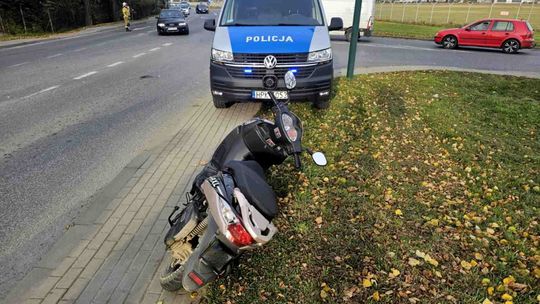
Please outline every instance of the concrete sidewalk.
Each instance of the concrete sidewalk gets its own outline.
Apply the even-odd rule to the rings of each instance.
[[[167,218],[174,206],[184,201],[185,192],[189,189],[192,178],[210,157],[215,147],[225,135],[237,125],[250,118],[258,111],[260,104],[237,104],[229,109],[218,110],[210,102],[191,106],[178,125],[178,132],[170,141],[139,156],[107,187],[95,197],[90,207],[74,223],[48,253],[17,285],[7,296],[5,303],[155,303],[159,301],[166,303],[194,303],[200,300],[199,296],[193,297],[189,294],[176,294],[163,291],[159,283],[159,274],[166,263],[163,238],[168,227]]]

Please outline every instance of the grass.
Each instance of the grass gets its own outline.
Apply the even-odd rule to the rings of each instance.
[[[451,27],[449,26],[437,26],[433,25],[413,24],[402,23],[386,21],[377,21],[375,24],[375,30],[374,35],[379,36],[385,37],[408,38],[432,40],[436,32],[443,29]]]
[[[434,6],[430,3],[419,4],[413,3],[397,3],[393,4],[387,3],[377,3],[375,13],[375,17],[380,20],[394,21],[410,23],[421,23],[445,25],[448,24],[463,25],[479,19],[492,17],[509,18],[515,18],[529,20],[533,27],[537,29],[540,28],[540,5],[524,4],[514,4],[498,3],[494,5],[492,10],[490,4],[458,4],[436,3]]]
[[[480,303],[486,299],[498,304],[511,295],[516,303],[538,303],[540,276],[540,80],[480,74],[437,71],[433,72],[406,72],[356,76],[355,80],[338,79],[330,110],[316,111],[307,104],[292,104],[291,109],[304,121],[306,146],[325,152],[329,161],[327,167],[317,167],[305,158],[302,172],[295,171],[291,160],[270,172],[269,180],[279,196],[280,214],[274,221],[280,231],[267,246],[246,254],[232,274],[211,285],[206,296],[206,303]]]

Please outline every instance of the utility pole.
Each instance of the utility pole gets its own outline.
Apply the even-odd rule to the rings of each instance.
[[[24,15],[22,8],[22,4],[19,5],[20,12],[22,19],[23,24],[25,33],[27,33],[27,29],[25,20]]]
[[[355,0],[355,5],[353,21],[353,25],[352,34],[350,42],[348,61],[347,76],[350,79],[352,79],[354,75],[354,71],[356,55],[357,46],[359,34],[359,24],[361,12],[362,0]]]

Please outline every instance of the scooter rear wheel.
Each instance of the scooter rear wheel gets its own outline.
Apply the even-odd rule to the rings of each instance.
[[[182,281],[183,273],[184,269],[182,265],[175,267],[175,263],[174,259],[170,264],[168,264],[161,274],[160,279],[160,284],[162,288],[168,291],[174,292],[183,289]]]

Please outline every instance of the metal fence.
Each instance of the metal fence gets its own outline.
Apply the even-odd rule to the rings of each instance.
[[[540,3],[529,2],[511,3],[441,3],[435,2],[431,3],[386,1],[377,3],[375,15],[376,19],[409,23],[419,23],[443,25],[444,24],[466,24],[482,18],[511,18],[528,20],[535,29],[540,29]]]

